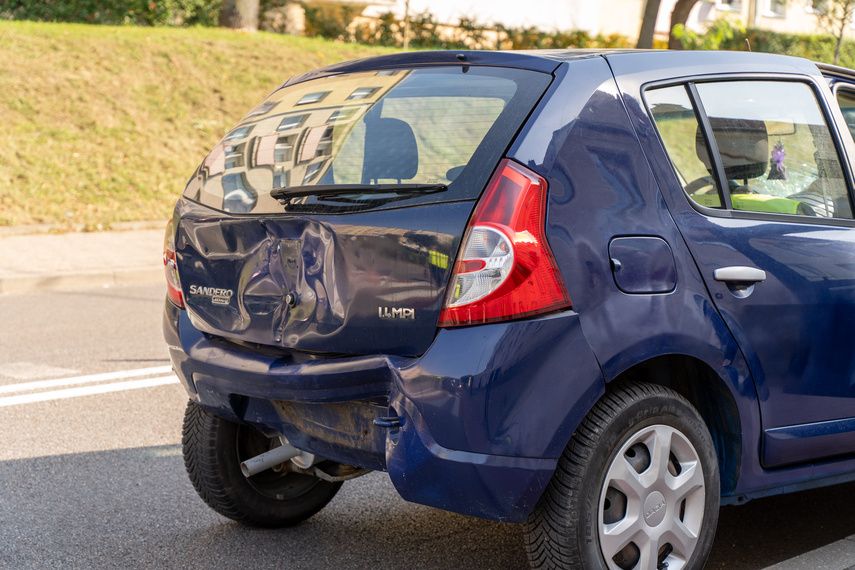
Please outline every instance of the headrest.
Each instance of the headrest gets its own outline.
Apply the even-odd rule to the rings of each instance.
[[[362,183],[368,183],[379,180],[392,179],[400,181],[414,178],[417,174],[419,161],[417,142],[411,126],[403,120],[392,118],[367,118],[365,122],[366,126]]]
[[[709,121],[716,141],[727,179],[741,180],[760,177],[764,174],[769,163],[768,138],[765,123],[759,120],[720,118],[710,117]],[[712,171],[712,166],[700,126],[696,132],[696,153],[708,170]]]

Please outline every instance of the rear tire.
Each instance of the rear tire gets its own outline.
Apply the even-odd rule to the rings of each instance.
[[[272,440],[253,428],[226,420],[210,414],[191,401],[186,408],[183,429],[183,452],[186,470],[198,494],[213,510],[226,517],[249,526],[266,527],[280,527],[294,525],[312,516],[324,507],[338,491],[342,483],[327,482],[312,476],[290,472],[290,462],[246,478],[241,471],[240,462],[270,450]]]
[[[718,517],[720,488],[717,459],[710,434],[696,410],[679,394],[662,386],[647,384],[627,384],[611,390],[590,411],[572,437],[544,494],[525,524],[526,548],[532,568],[582,568],[586,570],[657,570],[667,563],[667,570],[699,570],[704,566],[712,546]]]

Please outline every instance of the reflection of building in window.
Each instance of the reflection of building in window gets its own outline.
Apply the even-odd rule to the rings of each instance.
[[[206,158],[203,164],[203,167],[207,176],[214,176],[222,173],[225,169],[225,153],[223,144],[218,144]]]
[[[267,114],[275,107],[278,105],[279,101],[267,101],[260,104],[247,115],[246,118],[249,118]]]
[[[314,86],[276,92],[263,104],[259,106],[213,150],[203,164],[200,201],[219,208],[222,201],[229,212],[241,212],[252,203],[252,208],[279,208],[279,203],[269,196],[270,189],[318,182],[326,179],[331,163],[330,157],[336,154],[353,129],[365,128],[360,119],[372,105],[410,74],[405,70],[357,73],[338,80],[335,87],[312,92]]]
[[[321,101],[330,94],[329,90],[324,92],[311,93],[304,96],[294,105],[303,105],[317,103]]]
[[[313,180],[320,171],[325,162],[317,162],[307,165],[303,181],[303,184],[307,184]]]
[[[290,163],[293,158],[293,153],[296,140],[298,135],[294,135],[278,137],[275,147],[275,163],[277,164]]]
[[[334,111],[328,120],[329,123],[336,122],[336,121],[343,122],[347,121],[354,117],[358,111],[359,111],[360,107],[350,107],[348,108],[344,108]]]
[[[283,118],[278,127],[277,126],[277,131],[283,131],[298,128],[302,126],[305,122],[309,115],[304,113],[305,114],[293,115],[289,115]]]
[[[248,133],[252,130],[253,126],[252,125],[235,129],[230,132],[224,137],[222,142],[225,142],[237,140],[241,140],[247,137]]]
[[[222,209],[227,212],[240,213],[247,213],[251,211],[257,202],[257,195],[253,189],[248,184],[244,173],[224,175],[222,179],[223,191],[223,202]]]
[[[285,188],[290,186],[290,171],[276,171],[274,174],[273,184],[273,188]]]
[[[279,104],[279,101],[265,101],[250,112],[246,117],[248,119],[255,117],[260,117],[261,115],[265,115],[272,111],[274,107]]]
[[[245,149],[247,142],[236,145],[227,145],[224,147],[225,155],[225,159],[224,168],[228,170],[229,169],[240,167],[245,165],[244,157]]]
[[[329,154],[331,149],[333,137],[333,126],[322,125],[308,129],[303,141],[300,153],[299,162],[305,162],[317,157]]]
[[[359,87],[352,93],[347,97],[347,100],[356,100],[365,99],[370,97],[376,93],[381,88],[377,87]]]

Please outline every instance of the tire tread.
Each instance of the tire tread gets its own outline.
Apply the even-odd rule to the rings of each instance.
[[[525,547],[532,569],[583,568],[580,542],[581,531],[580,527],[582,487],[587,468],[603,435],[626,408],[653,397],[662,397],[678,401],[689,408],[693,409],[690,403],[679,394],[663,386],[645,383],[620,383],[608,389],[580,423],[560,458],[554,475],[538,504],[524,524],[525,536]]]

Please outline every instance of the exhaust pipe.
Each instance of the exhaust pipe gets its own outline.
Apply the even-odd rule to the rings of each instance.
[[[284,444],[243,462],[239,465],[244,476],[249,477],[292,459],[300,455],[302,451],[288,444]]]

